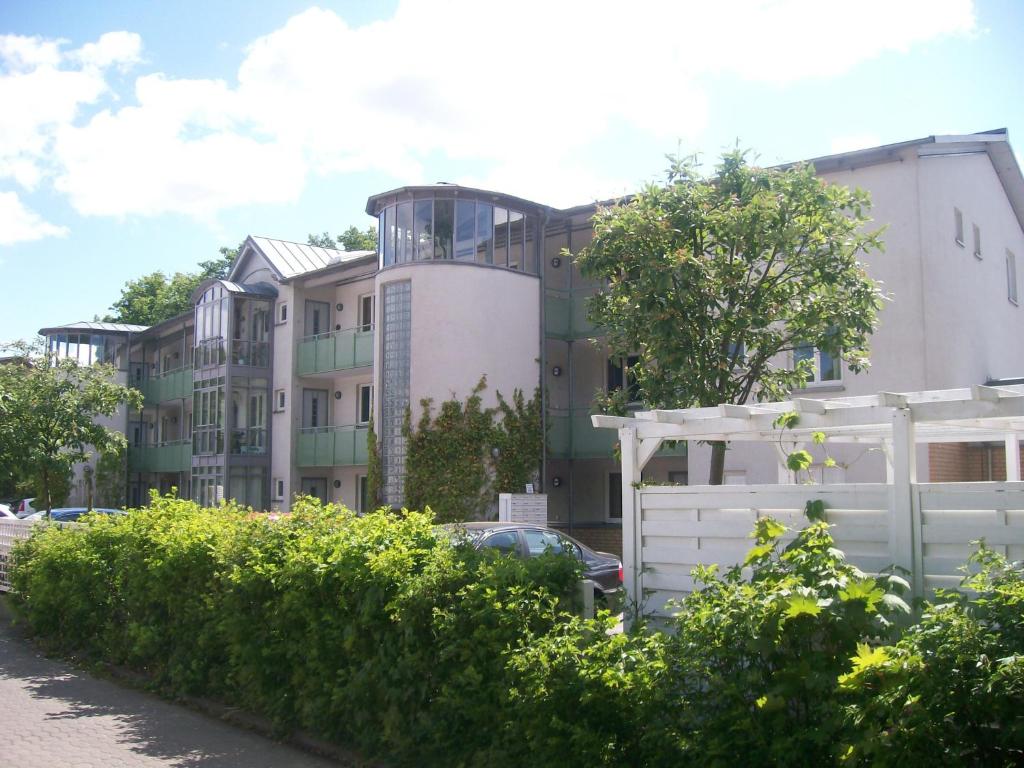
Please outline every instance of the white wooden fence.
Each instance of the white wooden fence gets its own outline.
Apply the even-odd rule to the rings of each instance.
[[[909,526],[900,511],[893,513],[894,486],[883,484],[855,484],[816,486],[768,485],[734,486],[647,486],[635,491],[635,529],[623,557],[628,579],[633,572],[642,611],[664,615],[666,601],[680,598],[695,588],[690,572],[698,565],[718,564],[723,569],[742,562],[753,543],[749,536],[758,517],[771,516],[794,530],[784,538],[789,541],[796,530],[808,524],[803,511],[808,500],[823,500],[837,545],[852,563],[871,574],[895,564],[908,570],[915,594],[924,594],[940,586],[956,586],[961,575],[958,570],[973,549],[970,542],[979,539],[1013,559],[1024,559],[1024,482],[912,484]]]
[[[28,538],[36,521],[4,519],[0,519],[0,592],[5,592],[10,590],[8,566],[10,555],[16,541]]]

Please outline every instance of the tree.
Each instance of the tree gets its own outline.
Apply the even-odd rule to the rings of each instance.
[[[0,445],[0,464],[32,484],[39,502],[37,506],[49,512],[76,464],[88,459],[93,449],[102,454],[122,449],[125,443],[124,435],[97,423],[98,417],[112,417],[122,406],[134,410],[140,408],[142,398],[139,392],[116,383],[114,369],[104,365],[82,366],[72,359],[59,358],[52,353],[21,342],[13,346],[31,362],[28,366],[0,365],[0,400],[4,408],[3,421],[17,424],[17,440],[4,440]]]
[[[376,251],[378,238],[377,231],[373,226],[369,227],[364,231],[360,231],[356,226],[351,226],[341,234],[332,238],[330,234],[326,231],[319,235],[313,234],[308,235],[307,244],[316,246],[336,249],[340,246],[343,251]]]
[[[220,258],[200,262],[198,272],[177,272],[170,276],[160,271],[153,272],[134,280],[129,280],[122,289],[121,296],[111,307],[113,313],[106,316],[105,321],[151,326],[172,318],[189,311],[192,307],[192,293],[204,281],[211,278],[222,279],[226,278],[241,249],[242,243],[235,249],[224,247],[219,248]]]
[[[673,158],[664,184],[649,184],[631,200],[599,209],[594,218],[594,240],[575,257],[584,275],[604,282],[605,287],[587,302],[590,319],[605,331],[612,356],[639,355],[629,374],[640,399],[650,408],[681,408],[784,398],[791,390],[805,384],[813,368],[808,360],[792,365],[791,352],[808,344],[841,357],[855,373],[868,367],[868,337],[874,330],[883,298],[879,285],[868,277],[859,255],[882,247],[879,230],[866,232],[870,202],[867,192],[824,183],[807,164],[778,170],[750,165],[746,151],[726,152],[711,179],[700,179],[694,158]],[[710,483],[722,483],[725,443],[713,443]],[[622,412],[629,395],[623,390],[599,404],[612,412]]]

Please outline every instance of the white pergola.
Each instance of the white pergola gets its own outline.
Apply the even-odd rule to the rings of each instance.
[[[632,417],[591,416],[594,427],[618,429],[620,434],[625,469],[627,452],[632,455],[631,465],[641,471],[665,440],[682,440],[768,442],[792,447],[810,441],[814,432],[823,432],[830,443],[856,443],[881,445],[888,459],[891,482],[901,460],[913,462],[911,446],[919,443],[1004,442],[1006,447],[1007,480],[1020,480],[1019,439],[1024,430],[1024,385],[994,387],[977,385],[969,388],[898,393],[884,392],[874,395],[827,399],[797,398],[787,401],[741,405],[725,404],[708,408],[638,411]],[[782,413],[795,412],[800,416],[795,427],[783,431],[773,423]],[[785,469],[784,456],[780,454],[780,468]]]
[[[627,417],[592,415],[593,426],[618,430],[621,449],[623,502],[623,549],[628,571],[627,588],[635,598],[643,567],[642,521],[638,520],[640,492],[636,490],[644,467],[665,440],[685,440],[770,443],[776,445],[780,484],[796,481],[786,466],[787,453],[813,440],[813,433],[824,433],[828,443],[872,444],[880,447],[887,457],[887,484],[891,490],[891,547],[894,552],[912,552],[915,540],[920,544],[920,514],[914,511],[917,480],[916,445],[930,443],[1003,442],[1006,450],[1006,481],[1020,481],[1020,438],[1024,430],[1024,385],[978,386],[967,388],[896,393],[826,399],[794,398],[788,401],[742,405],[723,404],[716,407],[641,411]],[[785,429],[774,425],[780,414],[794,412],[800,416],[794,426]],[[700,487],[689,487],[688,492],[699,493]]]

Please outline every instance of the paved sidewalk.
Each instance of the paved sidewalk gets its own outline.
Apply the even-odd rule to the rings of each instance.
[[[105,768],[167,766],[198,768],[337,768],[337,764],[270,740],[147,694],[89,676],[66,664],[47,659],[9,627],[8,618],[0,610],[0,766],[7,768]]]

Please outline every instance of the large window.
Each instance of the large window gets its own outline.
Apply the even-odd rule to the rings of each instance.
[[[372,397],[373,387],[369,384],[364,384],[358,386],[358,403],[357,424],[362,425],[369,423],[372,413]]]
[[[236,294],[233,298],[234,312],[232,334],[231,363],[238,365],[264,368],[269,367],[269,338],[271,322],[271,302],[254,299]]]
[[[503,267],[536,274],[538,261],[535,255],[537,218],[530,214],[481,201],[427,198],[388,206],[379,215],[379,257],[381,267],[421,260],[462,260]]]
[[[812,370],[808,380],[808,384],[838,382],[842,381],[842,369],[841,358],[811,345],[805,344],[796,346],[794,353],[794,365],[806,360],[810,362]]]
[[[374,319],[374,294],[367,294],[359,297],[359,310],[358,327],[360,332],[368,332],[373,329]]]
[[[193,411],[193,454],[198,455],[218,455],[224,453],[224,377],[194,380]]]
[[[619,389],[627,389],[629,402],[639,402],[640,397],[639,386],[636,379],[635,368],[639,363],[639,355],[632,355],[622,358],[612,358],[607,361],[606,391],[610,394]]]
[[[222,285],[218,283],[207,289],[195,306],[195,344],[194,367],[200,369],[224,364],[226,357],[225,339],[228,333],[229,323],[228,313],[229,295]]]
[[[232,418],[231,453],[237,455],[261,455],[267,452],[267,415],[268,381],[264,378],[234,377],[232,381],[232,395],[231,400]]]

